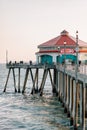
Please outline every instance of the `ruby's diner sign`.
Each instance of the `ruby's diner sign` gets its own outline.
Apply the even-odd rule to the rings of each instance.
[[[61,48],[60,53],[64,54],[64,53],[68,54],[75,53],[74,49],[68,48],[64,49],[62,49]]]

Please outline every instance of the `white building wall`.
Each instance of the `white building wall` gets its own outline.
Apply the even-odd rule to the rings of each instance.
[[[57,55],[58,57],[57,53],[54,53],[52,54],[53,58],[53,62],[56,63]]]
[[[79,60],[83,61],[86,60],[87,60],[87,53],[80,53],[79,56]]]
[[[39,57],[40,56],[36,55],[36,64],[40,63],[39,62]]]

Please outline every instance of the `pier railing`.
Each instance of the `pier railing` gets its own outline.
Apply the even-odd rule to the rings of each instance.
[[[43,68],[44,66],[48,66],[50,68],[55,68],[56,64],[34,64],[26,63],[22,63],[18,62],[20,63],[7,63],[6,66],[7,68],[11,68],[9,67],[14,68],[25,68],[25,69],[29,67],[30,68],[37,68],[35,67],[39,68]],[[87,75],[87,65],[83,64],[82,64],[78,66],[78,72],[82,74]],[[65,69],[73,71],[75,71],[75,69],[76,65],[66,64],[66,68]],[[64,65],[60,64],[60,66],[56,65],[59,67],[63,69],[64,69]]]
[[[23,69],[29,68],[33,68],[31,69],[36,68],[42,68],[46,67],[51,68],[55,68],[55,64],[37,64],[23,63],[7,63],[6,66],[8,69],[11,68],[25,68]]]

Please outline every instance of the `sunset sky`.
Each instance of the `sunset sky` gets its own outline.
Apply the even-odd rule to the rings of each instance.
[[[84,41],[87,42],[87,0],[0,0],[0,63],[1,63],[5,62],[6,56],[6,50],[8,50],[8,59],[12,61],[18,61],[22,60],[26,62],[31,60],[34,61],[36,60],[35,52],[37,52],[38,51],[37,46],[42,43],[50,39],[59,35],[61,31],[66,30],[73,36],[75,37],[75,33],[77,29],[79,33],[79,38]]]

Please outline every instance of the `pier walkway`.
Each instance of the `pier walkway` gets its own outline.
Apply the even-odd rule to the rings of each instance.
[[[47,64],[41,65],[43,64],[37,64],[19,63],[10,63],[5,66],[7,67],[9,71],[8,72],[7,78],[4,89],[3,91],[6,92],[7,84],[8,84],[9,76],[12,69],[13,76],[15,92],[21,92],[20,85],[20,78],[21,69],[25,69],[26,71],[24,77],[24,82],[22,90],[22,93],[25,93],[27,80],[28,80],[28,76],[30,73],[32,82],[32,87],[31,94],[38,93],[39,93],[41,97],[43,95],[43,91],[45,84],[48,73],[51,81],[53,95],[57,96],[59,101],[61,102],[63,107],[64,107],[64,112],[67,113],[67,117],[71,118],[70,119],[70,125],[73,125],[74,129],[75,130],[79,129],[78,128],[78,123],[81,129],[82,130],[86,130],[87,128],[87,68],[86,70],[87,66],[85,65],[81,65],[77,67],[76,65],[70,65],[50,64],[52,65]],[[41,83],[39,86],[38,81],[38,77],[40,69],[43,69],[43,73]],[[16,84],[15,69],[18,69],[18,88],[16,88]],[[33,69],[35,69],[35,74],[33,74]],[[80,120],[78,118],[79,116]],[[54,71],[51,71],[52,70]]]

